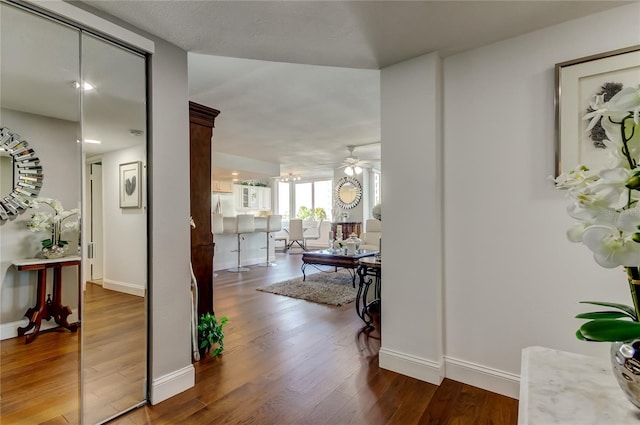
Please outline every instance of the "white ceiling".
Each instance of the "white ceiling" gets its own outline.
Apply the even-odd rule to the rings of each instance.
[[[380,140],[379,69],[435,50],[444,57],[551,25],[629,3],[617,1],[261,1],[102,1],[88,0],[83,3],[121,19],[189,51],[189,88],[191,100],[221,110],[214,132],[214,150],[271,162],[279,162],[283,173],[291,172],[306,175],[329,175],[348,153],[345,146],[365,144]],[[355,149],[355,155],[364,158],[380,158],[380,144]]]

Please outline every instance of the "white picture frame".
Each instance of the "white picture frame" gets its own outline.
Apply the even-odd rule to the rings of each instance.
[[[624,87],[633,86],[637,88],[640,84],[640,45],[625,48],[555,64],[556,95],[555,99],[556,121],[556,167],[555,171],[556,176],[579,165],[584,165],[590,168],[595,169],[605,167],[609,155],[605,148],[596,147],[586,130],[590,121],[584,119],[588,108],[594,97],[605,83],[612,82],[622,83]]]
[[[119,165],[119,192],[120,199],[119,204],[120,208],[142,208],[141,171],[141,162],[139,161],[124,163]]]

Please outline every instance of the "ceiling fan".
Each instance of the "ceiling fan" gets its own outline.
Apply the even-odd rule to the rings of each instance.
[[[354,156],[353,152],[357,146],[353,145],[348,145],[347,147],[349,154],[343,161],[340,168],[344,168],[345,173],[349,176],[358,175],[362,173],[364,167],[369,161],[364,160],[360,160],[358,157]]]

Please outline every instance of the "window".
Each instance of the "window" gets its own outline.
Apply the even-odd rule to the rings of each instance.
[[[278,198],[277,203],[278,208],[277,210],[278,214],[282,215],[282,220],[289,220],[290,216],[290,182],[278,182],[278,190],[277,194]]]
[[[295,209],[295,213],[297,218],[307,219],[308,220],[313,218],[313,200],[312,183],[307,182],[305,183],[295,183],[294,197]]]
[[[381,203],[381,176],[380,172],[376,171],[372,172],[373,178],[373,204],[374,206],[380,203]]]
[[[320,180],[316,181],[294,183],[291,191],[291,183],[283,182],[278,182],[278,213],[282,215],[285,220],[295,217],[307,220],[316,220],[320,219],[331,220],[332,200],[332,180]]]
[[[313,192],[314,196],[314,202],[313,204],[316,220],[321,218],[327,220],[331,220],[332,200],[332,180],[314,181],[314,188]]]

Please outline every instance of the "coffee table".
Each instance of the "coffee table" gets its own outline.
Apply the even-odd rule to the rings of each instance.
[[[301,269],[303,273],[303,281],[306,280],[305,270],[308,265],[319,266],[327,266],[334,267],[337,272],[337,268],[344,268],[348,270],[352,277],[352,284],[355,289],[356,270],[359,264],[360,259],[378,254],[378,250],[358,250],[355,254],[351,255],[344,254],[342,250],[326,250],[310,251],[303,252],[302,257],[303,265],[302,263]]]

